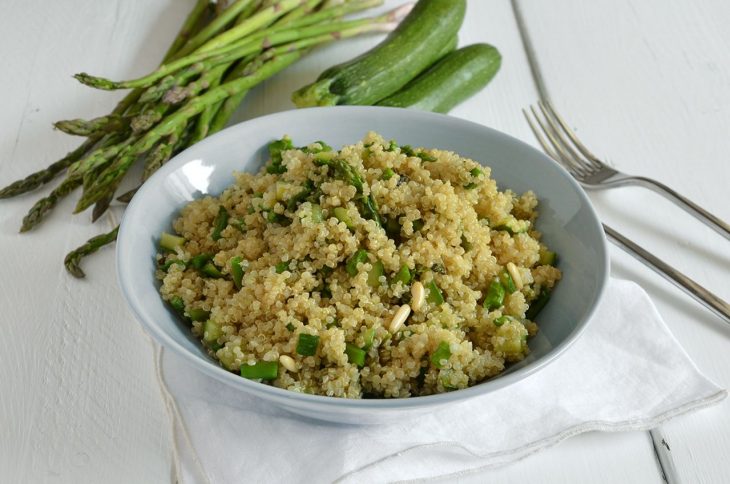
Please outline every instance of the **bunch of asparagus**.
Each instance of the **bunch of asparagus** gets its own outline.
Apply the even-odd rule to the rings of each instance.
[[[129,202],[139,187],[117,196],[118,187],[131,167],[137,163],[143,164],[141,183],[177,153],[223,128],[250,89],[298,60],[313,47],[332,41],[370,32],[387,32],[393,30],[412,5],[405,5],[380,16],[344,21],[343,16],[380,5],[383,0],[235,0],[228,4],[224,1],[198,0],[166,54],[159,68],[152,73],[134,80],[114,81],[81,73],[74,76],[82,83],[102,90],[132,89],[110,114],[89,120],[75,119],[56,122],[54,127],[66,133],[87,138],[79,147],[46,168],[0,190],[0,198],[8,198],[36,189],[66,171],[66,178],[45,197],[37,201],[24,218],[20,231],[25,232],[37,226],[62,198],[79,188],[83,190],[74,213],[78,213],[92,206],[92,221],[96,221],[109,207],[115,197],[122,202]],[[66,256],[65,267],[75,277],[85,277],[79,263],[83,257],[116,240],[118,226],[109,232],[96,236]]]

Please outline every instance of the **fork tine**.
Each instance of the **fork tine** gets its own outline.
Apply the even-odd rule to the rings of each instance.
[[[552,117],[546,109],[542,102],[538,101],[538,106],[550,130],[563,147],[567,153],[566,158],[575,168],[581,175],[585,177],[590,175],[594,169],[593,165],[574,149],[570,141],[570,139],[565,136],[559,124]]]
[[[557,111],[548,99],[544,103],[550,113],[557,121],[571,140],[582,154],[597,168],[603,167],[604,163],[587,148],[578,138],[574,131],[569,126],[565,120]]]
[[[566,149],[564,142],[556,132],[552,125],[549,125],[549,121],[546,118],[547,124],[538,113],[534,106],[530,106],[530,109],[534,118],[542,129],[548,139],[559,155],[556,159],[558,161],[571,172],[571,174],[577,178],[582,178],[588,175],[588,173],[584,167],[577,163]]]
[[[528,124],[539,143],[547,154],[556,161],[560,162],[562,164],[561,158],[551,145],[547,142],[540,132],[538,128],[534,123],[529,114],[527,110],[523,108],[522,110],[523,114],[526,119]]]

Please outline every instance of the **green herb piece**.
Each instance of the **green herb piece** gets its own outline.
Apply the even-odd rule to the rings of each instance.
[[[182,247],[186,241],[183,237],[173,235],[166,232],[162,232],[160,239],[160,246],[161,248],[171,252],[175,252],[177,248]]]
[[[372,264],[372,268],[368,274],[368,285],[375,288],[381,286],[380,277],[384,275],[384,264],[379,260]]]
[[[429,292],[427,298],[427,302],[437,305],[442,305],[445,301],[444,297],[441,291],[436,284],[436,283],[433,279],[426,287]]]
[[[424,227],[425,223],[422,219],[417,219],[412,222],[414,232],[418,232],[419,231]]]
[[[194,308],[187,311],[188,315],[192,321],[207,321],[210,316],[210,312],[199,308]]]
[[[498,280],[494,280],[490,285],[483,303],[483,307],[488,310],[492,310],[497,309],[503,305],[505,294],[505,288]]]
[[[242,280],[244,273],[243,268],[241,264],[243,260],[241,256],[235,256],[230,259],[229,263],[230,267],[230,271],[234,284],[237,289],[241,289],[242,285]]]
[[[411,273],[407,265],[403,264],[392,280],[393,284],[400,282],[404,285],[408,285],[411,281],[412,277]]]
[[[384,170],[383,171],[381,178],[383,180],[388,180],[392,178],[395,174],[395,173],[393,169],[388,167]]]
[[[296,351],[299,355],[306,356],[312,356],[316,354],[317,349],[319,342],[320,336],[312,335],[304,333],[300,333],[299,336]]]
[[[346,348],[345,352],[348,358],[349,362],[361,368],[365,366],[366,351],[350,343],[346,343]]]
[[[534,320],[534,319],[550,300],[551,294],[550,290],[543,287],[541,291],[535,300],[531,303],[526,313],[526,318],[530,320]]]
[[[288,261],[284,261],[277,263],[275,266],[275,271],[278,275],[289,269],[290,262]]]
[[[334,216],[341,222],[345,223],[348,229],[354,230],[355,226],[353,221],[345,207],[334,207],[333,212]]]
[[[433,365],[437,368],[441,369],[444,365],[443,361],[450,359],[451,353],[449,343],[445,341],[441,341],[437,348],[431,356],[430,360]]]
[[[502,285],[507,292],[507,293],[511,294],[517,291],[516,285],[515,285],[514,281],[508,271],[504,270],[499,274],[499,279]]]
[[[286,327],[290,332],[295,330],[295,326],[291,323],[287,323]]]
[[[259,361],[252,365],[242,364],[240,368],[240,373],[242,377],[249,379],[274,380],[278,377],[278,362]]]
[[[221,238],[221,232],[227,227],[229,218],[229,214],[225,207],[221,205],[214,221],[213,226],[213,231],[211,237],[215,242]]]
[[[346,271],[351,277],[355,277],[358,273],[358,264],[368,262],[368,254],[364,249],[359,249],[349,259],[346,264]]]
[[[480,168],[476,167],[471,170],[470,171],[471,176],[476,177],[477,177],[483,174],[483,172]]]

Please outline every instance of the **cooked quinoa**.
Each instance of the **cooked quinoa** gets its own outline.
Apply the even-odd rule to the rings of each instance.
[[[499,190],[488,168],[448,150],[404,147],[371,132],[360,142],[335,151],[321,141],[296,149],[287,137],[270,145],[271,158],[258,174],[236,173],[234,184],[217,197],[208,196],[187,204],[172,225],[177,235],[164,234],[157,273],[162,296],[191,324],[191,330],[225,369],[292,391],[349,398],[390,398],[432,394],[468,387],[501,373],[507,363],[521,360],[529,353],[528,338],[539,330],[533,319],[562,274],[555,266],[555,254],[549,251],[534,228],[538,201],[531,191],[521,194]]]

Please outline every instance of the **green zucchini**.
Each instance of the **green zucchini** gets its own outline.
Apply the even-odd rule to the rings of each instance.
[[[445,47],[452,43],[463,21],[466,7],[465,0],[420,0],[409,14],[384,41],[357,58],[324,71],[316,81],[294,92],[292,98],[297,107],[337,105],[341,104],[358,105],[371,105],[397,91],[440,57]]]
[[[378,102],[377,105],[394,107],[411,108],[442,113],[446,113],[454,107],[484,88],[496,74],[501,64],[501,55],[495,47],[487,44],[475,44],[453,51],[394,94]]]

